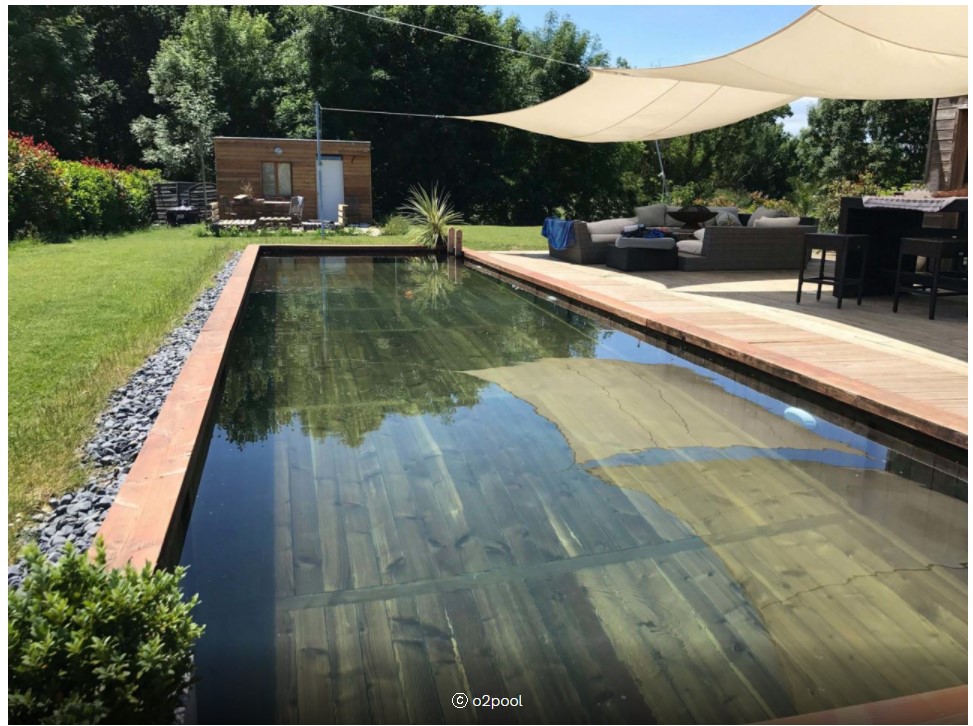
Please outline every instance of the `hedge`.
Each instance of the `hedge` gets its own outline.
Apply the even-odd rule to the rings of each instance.
[[[92,159],[77,161],[60,160],[51,145],[8,131],[8,234],[10,240],[31,237],[47,240],[91,234],[117,233],[146,226],[152,221],[152,185],[162,180],[158,171],[131,168],[121,169],[111,164]]]

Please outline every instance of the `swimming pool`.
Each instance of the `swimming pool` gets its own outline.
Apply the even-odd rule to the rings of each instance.
[[[750,722],[964,684],[967,660],[966,465],[919,456],[910,447],[829,422],[809,406],[761,391],[756,381],[744,381],[470,269],[425,258],[349,256],[265,256],[257,264],[229,358],[182,553],[187,591],[201,593],[197,616],[208,628],[198,647],[194,714],[200,722],[428,722],[503,721]],[[519,698],[517,707],[455,706],[455,695]]]

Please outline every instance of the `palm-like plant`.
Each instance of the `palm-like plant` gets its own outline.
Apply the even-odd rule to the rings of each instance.
[[[430,192],[419,186],[411,187],[406,202],[399,208],[402,215],[409,220],[410,226],[406,236],[413,243],[429,247],[444,246],[449,226],[462,223],[461,215],[451,207],[448,193],[440,191],[435,183]]]

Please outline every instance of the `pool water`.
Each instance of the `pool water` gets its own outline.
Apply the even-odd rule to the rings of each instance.
[[[197,652],[198,677],[190,715],[201,723],[442,722],[752,722],[965,684],[967,668],[966,467],[828,422],[800,403],[760,393],[757,382],[727,376],[461,265],[420,258],[307,256],[260,258],[229,353],[229,361],[183,549],[187,591],[202,597],[196,616],[207,626]],[[488,708],[482,697],[519,697],[517,706]]]

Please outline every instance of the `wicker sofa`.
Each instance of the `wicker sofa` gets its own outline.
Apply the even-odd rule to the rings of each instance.
[[[679,242],[679,270],[766,270],[791,269],[795,271],[800,268],[804,234],[817,231],[817,219],[801,218],[798,227],[747,227],[751,214],[738,214],[742,227],[706,226],[703,241],[687,240]],[[573,221],[574,244],[563,249],[555,249],[549,245],[549,256],[577,264],[605,264],[608,253],[625,226],[639,223],[638,217],[604,220],[588,223],[581,221]],[[678,223],[666,216],[667,226],[679,230]]]
[[[608,249],[612,247],[625,226],[637,224],[637,217],[597,221],[590,223],[579,221],[573,221],[574,244],[563,249],[556,249],[549,245],[549,253],[553,257],[578,264],[604,264],[607,257]]]
[[[679,241],[678,269],[687,271],[722,270],[799,270],[802,264],[804,234],[818,231],[818,221],[813,218],[802,217],[798,226],[786,227],[706,227],[701,244],[696,240]],[[746,226],[750,214],[739,214],[740,222]]]

